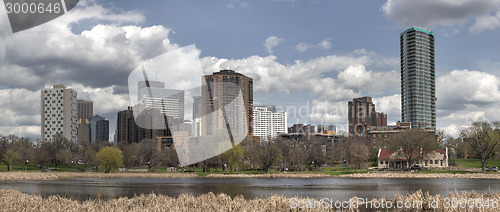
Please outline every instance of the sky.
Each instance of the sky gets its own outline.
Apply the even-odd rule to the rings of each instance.
[[[138,1],[132,0],[81,0],[76,7],[57,19],[24,31],[13,33],[3,3],[0,8],[0,133],[36,138],[40,138],[40,90],[56,84],[63,84],[77,91],[78,99],[94,100],[94,113],[110,119],[110,133],[114,132],[116,124],[116,113],[131,104],[128,91],[128,76],[140,63],[169,51],[194,44],[199,52],[200,63],[205,74],[225,69],[231,69],[254,78],[254,105],[271,104],[288,112],[288,123],[335,124],[339,130],[347,130],[347,101],[363,96],[373,96],[377,111],[388,113],[388,124],[394,124],[401,119],[399,33],[415,25],[435,32],[435,42],[437,109],[437,128],[455,137],[473,121],[500,121],[500,79],[500,0],[302,0],[220,0],[216,1],[198,0],[187,1],[161,0]]]

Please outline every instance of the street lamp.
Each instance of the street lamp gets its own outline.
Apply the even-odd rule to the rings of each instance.
[[[27,171],[27,167],[29,162],[29,160],[26,160],[26,166],[25,170]]]

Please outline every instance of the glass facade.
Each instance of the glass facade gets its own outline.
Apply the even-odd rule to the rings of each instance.
[[[411,122],[414,128],[436,128],[436,106],[435,83],[435,67],[434,44],[434,34],[427,30],[417,27],[413,27],[401,33],[400,38],[401,62],[401,86],[402,122]]]

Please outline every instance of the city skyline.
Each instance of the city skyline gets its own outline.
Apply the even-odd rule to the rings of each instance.
[[[95,112],[108,118],[111,126],[116,126],[116,112],[127,108],[130,103],[127,98],[126,78],[138,63],[173,49],[195,43],[200,51],[200,57],[205,75],[224,69],[231,69],[253,78],[255,87],[254,105],[273,104],[284,107],[307,108],[306,116],[288,111],[288,123],[334,124],[340,130],[347,131],[347,100],[363,96],[372,96],[379,111],[387,113],[390,125],[401,119],[399,34],[408,28],[416,25],[433,31],[436,39],[436,111],[437,127],[456,137],[458,133],[473,121],[500,120],[496,105],[500,102],[497,50],[500,44],[494,40],[500,32],[496,13],[500,11],[500,2],[493,0],[475,2],[472,8],[470,0],[453,4],[447,1],[430,1],[408,2],[397,0],[352,2],[330,1],[227,1],[215,3],[160,2],[161,6],[130,1],[83,1],[66,15],[48,23],[13,35],[4,15],[0,25],[1,48],[5,54],[0,54],[0,71],[5,77],[0,80],[0,88],[2,119],[0,133],[39,138],[40,125],[39,91],[54,84],[63,84],[77,91],[81,99],[95,101]],[[24,53],[27,48],[50,49],[33,55]],[[431,8],[430,15],[418,16],[420,8]],[[449,13],[441,13],[435,8],[449,8]],[[349,12],[353,11],[363,15],[354,18]],[[257,18],[249,18],[258,11],[261,15]],[[89,45],[75,45],[83,40]],[[65,49],[66,43],[76,48]],[[206,23],[222,23],[217,25]]]

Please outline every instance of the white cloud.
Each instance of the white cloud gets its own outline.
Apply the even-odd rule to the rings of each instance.
[[[318,47],[324,49],[330,49],[331,47],[331,41],[330,43],[331,38],[327,38],[329,39],[322,40],[319,44],[318,42]]]
[[[284,40],[281,38],[279,38],[275,36],[271,36],[267,38],[264,43],[264,46],[266,50],[269,54],[273,54],[272,49],[280,44]]]
[[[243,0],[230,0],[226,5],[227,8],[233,9],[237,7],[247,7],[249,6],[248,2],[247,2]]]
[[[498,113],[498,105],[500,105],[500,81],[497,76],[487,73],[478,71],[462,70],[454,70],[448,74],[438,78],[436,82],[437,90],[437,124],[446,127],[442,128],[449,134],[455,136],[459,130],[467,128],[473,121],[493,121],[500,120],[500,113]]]
[[[412,0],[387,0],[381,9],[385,17],[404,26],[416,26],[431,27],[437,25],[450,26],[462,24],[468,21],[472,17],[487,15],[491,12],[499,9],[500,4],[500,0],[438,0],[420,0],[416,1]]]
[[[469,27],[469,31],[476,34],[485,31],[489,30],[493,30],[499,27],[500,27],[500,11],[497,11],[496,15],[492,16],[485,16],[477,17],[473,25]]]
[[[328,38],[319,42],[318,44],[314,45],[306,43],[301,42],[295,46],[295,49],[300,52],[304,52],[312,48],[322,49],[325,50],[330,49],[332,44],[331,44],[330,40],[333,38]]]
[[[297,46],[295,48],[297,51],[304,52],[313,47],[312,45],[304,43],[300,42],[302,43],[297,44]]]

